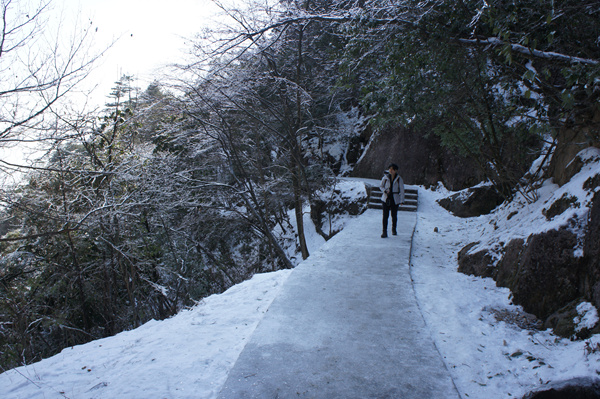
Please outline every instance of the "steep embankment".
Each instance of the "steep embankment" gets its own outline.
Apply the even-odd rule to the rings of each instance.
[[[525,310],[539,317],[545,328],[553,328],[556,333],[565,337],[575,336],[585,338],[598,331],[598,327],[590,326],[581,327],[574,322],[586,306],[580,303],[589,303],[600,309],[600,193],[600,149],[592,147],[580,151],[569,166],[578,165],[577,170],[572,170],[572,177],[562,186],[555,185],[552,179],[545,180],[537,192],[537,196],[533,202],[526,202],[522,195],[495,210],[489,223],[482,234],[484,238],[465,247],[459,255],[459,270],[465,273],[494,278],[499,286],[507,287],[511,290],[514,302],[523,306]]]
[[[412,276],[417,297],[432,335],[463,398],[487,398],[492,399],[521,398],[530,391],[541,391],[571,383],[580,385],[597,376],[600,356],[598,349],[600,334],[584,340],[573,341],[556,336],[551,330],[541,328],[538,320],[513,302],[510,290],[504,287],[498,287],[493,279],[457,273],[457,255],[463,247],[472,242],[496,242],[498,230],[493,227],[497,218],[505,219],[514,210],[501,208],[493,213],[476,217],[464,218],[454,216],[439,205],[438,200],[456,194],[440,187],[432,191],[420,190],[418,220],[413,243]],[[584,328],[597,319],[595,308],[583,308],[577,327]],[[515,223],[521,217],[522,233],[527,234],[527,208],[524,204],[522,209],[510,220]]]

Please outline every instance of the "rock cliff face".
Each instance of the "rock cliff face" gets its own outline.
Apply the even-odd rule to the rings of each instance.
[[[477,243],[468,244],[458,255],[459,271],[468,274],[494,278],[498,286],[507,287],[511,290],[514,303],[522,305],[524,310],[535,315],[543,321],[545,328],[553,328],[555,333],[562,336],[583,338],[600,331],[598,325],[591,331],[587,329],[577,330],[573,320],[578,316],[576,307],[584,300],[591,303],[600,310],[600,191],[596,191],[591,202],[587,219],[583,224],[574,221],[568,226],[538,234],[534,234],[525,239],[513,239],[504,246],[501,259],[494,263],[494,257],[490,250],[470,252]],[[577,224],[585,225],[583,234],[575,234]],[[593,193],[597,186],[591,180],[586,183]],[[562,205],[556,205],[559,198],[549,209],[562,208]],[[551,218],[553,214],[546,211],[546,217]],[[574,249],[583,248],[582,254]]]
[[[556,148],[549,167],[547,171],[547,176],[552,178],[556,184],[563,185],[567,183],[581,168],[583,164],[581,160],[577,155],[581,150],[591,146],[600,147],[600,105],[598,104],[587,112],[578,116],[579,123],[576,123],[572,126],[565,126],[558,131]]]
[[[367,149],[353,169],[352,176],[380,179],[387,166],[392,162],[399,165],[399,172],[406,184],[411,184],[431,186],[441,182],[448,188],[452,190],[458,190],[475,185],[483,179],[483,175],[478,171],[473,162],[442,147],[438,138],[433,134],[425,136],[424,134],[400,127],[391,127],[375,134],[371,140]]]
[[[439,205],[451,212],[456,216],[461,217],[470,217],[488,214],[505,200],[491,185],[482,185],[480,186],[472,187],[465,191],[453,195],[438,201]]]

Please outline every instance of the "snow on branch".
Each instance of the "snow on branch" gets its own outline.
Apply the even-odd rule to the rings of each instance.
[[[600,61],[591,59],[576,57],[554,52],[536,50],[522,45],[506,42],[496,37],[489,37],[491,38],[479,39],[457,39],[460,43],[472,45],[493,45],[491,46],[508,45],[514,51],[522,54],[544,59],[557,60],[573,63],[579,63],[592,65],[596,65],[600,64]]]
[[[304,14],[280,20],[264,27],[260,29],[248,32],[239,33],[234,39],[244,38],[245,39],[250,39],[256,36],[260,36],[269,31],[277,29],[286,26],[301,23],[312,22],[310,21],[337,23],[344,23],[362,20],[364,16],[360,15],[328,15],[310,14],[304,13]],[[377,25],[399,24],[417,27],[416,23],[411,21],[399,18],[377,18],[375,19],[371,19],[370,22]]]

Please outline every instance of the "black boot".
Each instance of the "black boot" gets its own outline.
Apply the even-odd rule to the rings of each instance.
[[[386,238],[388,237],[387,232],[388,231],[384,231],[381,236],[381,238]]]
[[[392,231],[392,235],[395,235],[393,236],[397,235],[397,232],[395,228],[393,228]]]

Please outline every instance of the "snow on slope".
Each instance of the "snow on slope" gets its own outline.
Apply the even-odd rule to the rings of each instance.
[[[600,371],[600,353],[588,350],[600,344],[600,335],[583,342],[574,342],[556,337],[549,331],[525,330],[510,322],[510,316],[498,321],[494,314],[518,315],[521,309],[511,304],[508,290],[496,287],[493,280],[464,275],[457,272],[456,254],[464,245],[477,240],[492,246],[501,240],[505,242],[512,236],[527,235],[545,220],[540,214],[541,209],[570,189],[584,205],[580,183],[599,169],[597,162],[577,175],[571,188],[545,184],[536,203],[517,202],[501,207],[491,215],[467,219],[454,217],[437,205],[436,200],[450,194],[443,187],[431,192],[420,187],[418,219],[414,239],[411,271],[417,298],[432,336],[463,398],[518,398],[531,390],[545,387],[552,383],[576,377],[596,377]],[[7,399],[32,398],[110,399],[115,398],[214,398],[246,342],[291,271],[281,271],[259,275],[220,294],[207,298],[195,307],[167,320],[150,322],[135,330],[68,349],[53,357],[0,375],[0,396]],[[363,193],[359,181],[343,183],[345,192]],[[586,303],[583,307],[582,322],[594,322],[593,310]],[[308,245],[313,254],[322,242],[319,235],[309,234],[313,239]],[[518,208],[518,212],[505,226],[493,227]],[[578,208],[572,212],[584,212]],[[364,234],[380,234],[376,231]]]
[[[497,288],[493,279],[468,276],[457,272],[457,253],[467,244],[475,241],[492,242],[498,239],[493,229],[489,229],[490,222],[507,214],[502,209],[490,215],[467,219],[453,217],[443,210],[435,201],[452,193],[443,192],[429,192],[421,190],[419,197],[419,214],[413,246],[412,275],[418,301],[435,342],[463,398],[491,399],[518,398],[531,391],[547,389],[552,383],[580,377],[597,377],[600,372],[600,353],[589,353],[585,346],[594,347],[600,342],[600,336],[594,336],[586,341],[573,342],[553,335],[550,330],[538,331],[523,329],[511,322],[524,314],[521,307],[513,305],[510,300],[510,291],[506,288]],[[531,212],[519,211],[524,218],[533,218]],[[515,234],[525,234],[524,230]],[[437,226],[438,233],[433,232]]]
[[[238,284],[222,294],[210,296],[192,309],[184,311],[169,319],[161,321],[151,321],[134,330],[67,349],[52,357],[26,367],[21,367],[0,375],[0,397],[4,399],[65,398],[77,399],[90,398],[140,398],[211,398],[216,396],[243,347],[291,271],[285,270],[277,272],[254,276],[251,280]]]
[[[507,244],[511,239],[518,238],[526,239],[530,234],[536,234],[566,226],[576,234],[584,230],[585,225],[577,225],[573,223],[587,220],[587,215],[594,191],[585,190],[583,187],[586,181],[600,172],[600,149],[590,147],[581,151],[578,156],[587,163],[568,183],[560,187],[553,183],[551,179],[545,181],[538,191],[539,198],[534,203],[529,203],[521,196],[517,196],[512,202],[502,205],[488,218],[488,222],[481,224],[480,238],[473,241],[482,241],[479,245],[472,248],[471,252],[477,252],[483,248],[500,250],[501,243]],[[577,204],[564,212],[548,220],[544,214],[554,202],[562,197],[567,197],[576,199]],[[582,255],[582,248],[574,248],[576,254]]]

